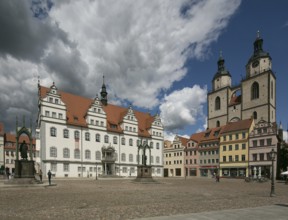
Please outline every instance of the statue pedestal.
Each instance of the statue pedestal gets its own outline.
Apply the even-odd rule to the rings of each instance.
[[[152,168],[151,166],[139,165],[137,167],[137,178],[152,178]]]
[[[15,173],[14,178],[34,178],[34,169],[35,171],[34,165],[34,161],[22,160],[15,160]]]

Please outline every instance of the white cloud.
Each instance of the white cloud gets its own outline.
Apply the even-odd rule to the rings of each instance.
[[[207,47],[212,41],[216,40],[229,19],[239,5],[239,1],[224,0],[218,1],[211,0],[194,2],[193,4],[186,0],[178,1],[136,1],[132,0],[116,1],[70,1],[52,10],[51,17],[59,23],[59,27],[68,33],[69,38],[77,44],[77,48],[80,52],[83,60],[88,63],[90,71],[86,80],[88,88],[94,84],[99,88],[102,80],[102,74],[105,74],[111,97],[116,93],[119,98],[129,100],[134,106],[152,108],[159,104],[159,92],[170,88],[173,82],[181,80],[185,75],[187,70],[183,67],[188,56],[199,58],[204,56]],[[185,4],[187,9],[185,14],[179,12]]]
[[[207,89],[206,87],[202,89],[199,85],[195,85],[191,88],[186,87],[181,90],[177,90],[168,95],[164,97],[163,103],[159,107],[160,111],[160,115],[163,123],[165,127],[168,131],[177,131],[178,129],[182,129],[189,125],[194,125],[199,118],[205,117],[203,111],[203,106],[206,102],[207,94]]]
[[[19,113],[28,111],[33,113],[37,111],[37,98],[33,98],[37,91],[35,78],[40,74],[42,85],[49,86],[53,80],[59,89],[93,98],[101,87],[103,74],[104,73],[109,94],[108,98],[115,101],[115,96],[121,100],[116,103],[124,103],[128,102],[137,107],[152,108],[158,106],[164,94],[176,81],[181,80],[187,72],[184,66],[188,58],[198,59],[204,57],[210,44],[217,39],[240,4],[240,0],[202,0],[197,1],[183,0],[161,0],[145,1],[125,0],[117,1],[113,0],[97,1],[86,0],[78,1],[55,1],[49,15],[41,20],[34,17],[30,7],[31,2],[25,1],[9,0],[11,1],[0,1],[1,21],[2,32],[7,34],[0,37],[0,66],[1,74],[6,71],[2,79],[0,99],[2,108],[0,114],[8,131],[14,127],[14,122],[9,119],[7,109],[12,108],[19,109]],[[195,122],[195,117],[190,108],[181,109],[181,116],[184,124]],[[176,128],[174,123],[172,118],[168,124],[172,128]]]

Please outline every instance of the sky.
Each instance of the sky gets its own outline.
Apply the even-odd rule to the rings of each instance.
[[[25,117],[36,125],[38,107],[37,84],[39,79],[42,86],[50,87],[54,81],[57,89],[93,99],[100,91],[104,75],[108,93],[108,102],[127,107],[131,104],[133,109],[160,115],[165,128],[165,139],[172,139],[176,134],[188,137],[192,134],[205,129],[207,125],[207,92],[211,89],[213,77],[217,70],[217,61],[221,50],[227,68],[232,76],[232,84],[239,84],[242,76],[245,76],[245,66],[253,51],[253,45],[258,29],[264,41],[263,48],[272,56],[272,69],[276,75],[277,109],[277,124],[281,121],[285,131],[288,123],[287,110],[288,55],[288,1],[282,0],[157,0],[150,1],[140,0],[84,0],[80,1],[64,0],[59,1],[53,0],[8,0],[0,2],[0,120],[4,124],[6,133],[15,131],[16,116],[20,118]]]

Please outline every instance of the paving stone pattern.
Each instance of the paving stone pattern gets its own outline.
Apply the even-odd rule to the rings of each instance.
[[[247,183],[243,180],[223,179],[218,184],[214,179],[208,178],[190,178],[186,180],[181,178],[160,178],[156,180],[161,184],[147,183],[149,184],[135,183],[130,179],[118,179],[114,180],[108,179],[95,180],[87,179],[52,179],[58,185],[50,187],[46,185],[32,187],[4,187],[3,179],[0,183],[0,219],[71,219],[134,219],[148,217],[163,216],[231,209],[247,208],[277,204],[288,204],[288,186],[281,182],[276,182],[275,186],[277,197],[270,197],[270,190],[271,186],[270,182],[260,183]]]

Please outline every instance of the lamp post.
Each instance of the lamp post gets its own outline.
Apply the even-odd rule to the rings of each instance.
[[[271,161],[272,161],[272,165],[271,180],[271,188],[270,197],[274,197],[275,195],[275,191],[274,176],[274,162],[277,152],[272,149],[270,153],[269,153]]]

